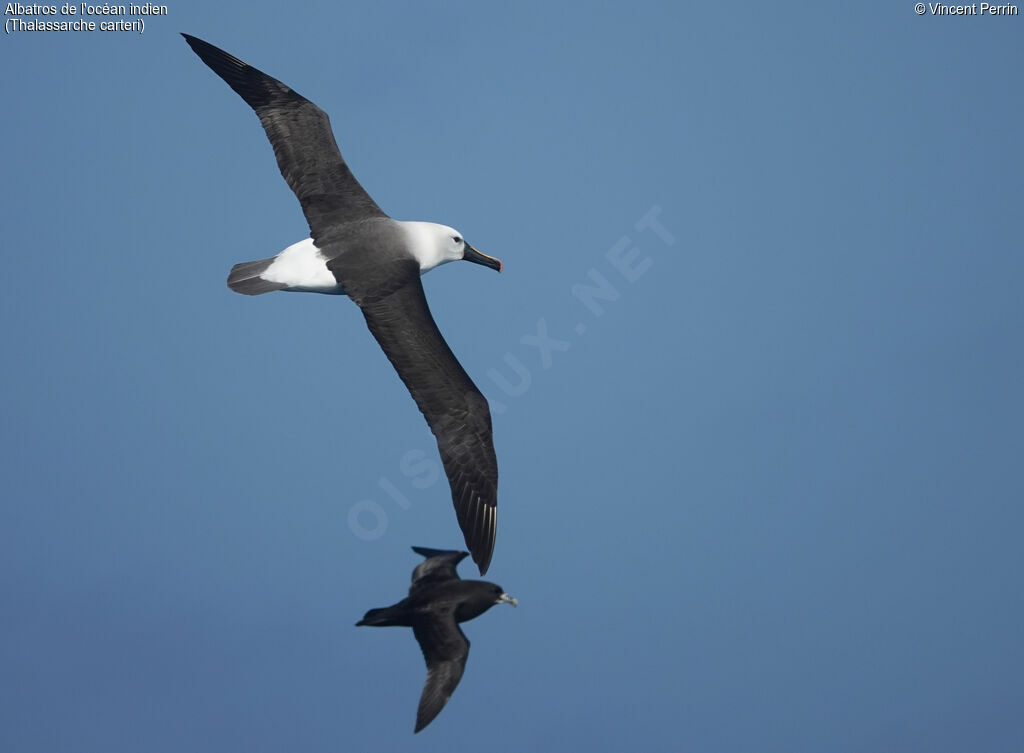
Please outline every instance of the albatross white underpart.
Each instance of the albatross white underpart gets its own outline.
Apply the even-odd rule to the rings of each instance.
[[[344,291],[326,265],[326,260],[314,243],[311,237],[291,245],[277,255],[269,266],[260,274],[261,278],[269,282],[282,284],[287,286],[284,290],[296,292],[314,292],[332,294],[340,294]]]

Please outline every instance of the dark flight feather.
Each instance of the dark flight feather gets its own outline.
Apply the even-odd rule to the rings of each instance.
[[[316,105],[277,80],[209,43],[189,35],[182,35],[199,57],[248,103],[258,116],[272,146],[282,175],[297,197],[308,222],[312,238],[317,241],[334,226],[356,220],[387,216],[357,181],[340,153],[327,114]]]
[[[413,625],[414,635],[421,648],[427,667],[427,676],[418,706],[414,733],[418,733],[436,717],[447,703],[463,675],[471,644],[456,622],[452,613],[448,612],[435,621],[420,621]]]
[[[495,545],[498,469],[493,442],[492,422],[487,402],[447,345],[430,312],[415,262],[410,262],[403,273],[390,276],[394,289],[382,297],[366,295],[362,300],[353,296],[360,306],[368,326],[408,389],[435,436],[452,495],[457,517],[468,547],[482,575],[489,567]],[[350,282],[339,274],[339,279],[352,294]],[[333,270],[336,266],[333,260],[328,266]]]

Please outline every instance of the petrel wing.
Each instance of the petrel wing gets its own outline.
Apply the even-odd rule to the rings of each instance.
[[[273,148],[281,173],[299,200],[315,242],[332,226],[360,219],[386,216],[355,178],[341,155],[333,134],[327,114],[316,105],[295,92],[284,84],[209,43],[187,34],[182,35],[198,56],[253,108],[260,120]]]
[[[414,733],[418,732],[430,723],[445,706],[461,679],[469,653],[470,643],[459,627],[451,611],[431,619],[421,621],[413,626],[414,634],[422,650],[427,668],[427,675],[418,707]]]
[[[460,579],[456,569],[459,562],[468,556],[468,552],[461,551],[439,550],[413,546],[413,550],[427,559],[416,567],[413,573],[410,594],[428,584]]]

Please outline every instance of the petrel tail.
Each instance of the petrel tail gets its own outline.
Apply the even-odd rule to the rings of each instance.
[[[283,289],[287,287],[284,283],[267,281],[260,276],[271,265],[276,257],[240,263],[233,266],[226,284],[235,292],[247,295],[257,295]]]
[[[356,623],[356,626],[409,626],[408,620],[403,619],[403,612],[393,607],[379,608],[369,610],[360,621]]]

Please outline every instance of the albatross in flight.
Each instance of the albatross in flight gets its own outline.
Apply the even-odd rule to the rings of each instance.
[[[415,568],[407,598],[389,607],[369,610],[356,626],[411,626],[427,665],[427,676],[419,704],[414,732],[418,732],[430,723],[444,707],[460,681],[464,672],[470,645],[458,624],[474,619],[498,603],[518,604],[518,600],[510,596],[498,585],[483,581],[460,579],[456,571],[457,564],[467,556],[466,552],[438,550],[422,547],[411,547],[415,552],[427,558]]]
[[[272,258],[236,264],[228,276],[228,287],[241,294],[256,295],[278,290],[348,295],[360,308],[370,330],[407,387],[434,434],[451,489],[454,506],[467,546],[482,575],[486,572],[492,556],[496,529],[497,468],[488,403],[448,347],[431,315],[419,276],[442,263],[463,259],[501,271],[501,262],[474,249],[456,229],[435,223],[396,221],[384,213],[356,180],[341,155],[325,112],[284,84],[218,48],[192,36],[182,34],[195,53],[255,110],[272,146],[283,177],[297,197],[309,225],[311,237],[287,248]]]

